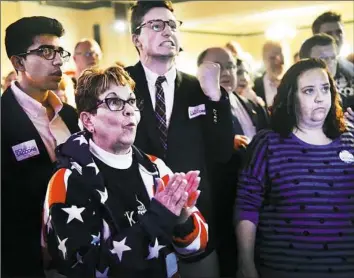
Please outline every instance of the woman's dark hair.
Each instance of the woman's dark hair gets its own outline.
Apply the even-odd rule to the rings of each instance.
[[[331,98],[331,105],[330,110],[325,120],[323,127],[323,131],[327,137],[333,139],[337,137],[346,130],[344,119],[344,115],[340,103],[339,95],[332,77],[329,73],[325,63],[319,59],[303,59],[291,66],[282,79],[278,89],[277,95],[275,96],[273,105],[271,109],[271,126],[274,131],[280,133],[283,137],[287,137],[290,134],[294,127],[298,127],[297,123],[298,99],[297,95],[298,89],[298,79],[300,75],[306,71],[317,68],[325,70],[329,79]]]

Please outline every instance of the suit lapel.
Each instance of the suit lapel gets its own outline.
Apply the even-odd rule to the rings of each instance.
[[[14,145],[28,141],[34,139],[37,145],[40,155],[45,156],[51,162],[49,155],[41,138],[37,130],[32,122],[17,101],[15,97],[11,88],[7,89],[2,96],[4,103],[8,103],[9,107],[5,108],[6,114],[5,116],[2,112],[3,116],[2,121],[5,121],[5,117],[9,119],[17,119],[13,122],[8,124],[9,126],[13,124],[14,126],[8,129],[13,131],[11,136],[14,140],[12,141]]]
[[[154,144],[156,149],[163,151],[158,134],[158,129],[157,129],[155,113],[153,107],[149,90],[146,77],[145,72],[140,61],[133,68],[134,72],[131,74],[136,84],[135,91],[137,98],[144,101],[143,113],[141,113],[141,125],[146,131],[148,135],[151,139],[152,144]]]
[[[252,122],[255,127],[257,127],[257,114],[255,110],[253,108],[251,103],[247,100],[246,101],[238,95],[235,93],[236,96],[249,115]]]
[[[182,82],[183,80],[181,72],[177,71],[175,82],[174,97],[172,112],[168,131],[168,141],[172,140],[171,139],[171,135],[170,135],[172,130],[176,124],[177,123],[178,115],[182,113],[179,112],[183,111],[183,89]]]

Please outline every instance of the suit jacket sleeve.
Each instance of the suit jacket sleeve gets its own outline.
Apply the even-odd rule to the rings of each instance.
[[[228,95],[226,91],[222,88],[222,96],[220,100],[216,102],[210,100],[202,93],[205,98],[206,108],[206,116],[204,119],[204,137],[206,141],[207,146],[207,152],[209,157],[215,162],[226,163],[230,159],[233,152],[233,143],[234,137],[230,104]]]

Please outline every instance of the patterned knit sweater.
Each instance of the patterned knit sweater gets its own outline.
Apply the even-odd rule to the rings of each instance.
[[[264,130],[257,134],[249,147],[249,155],[246,168],[242,171],[238,187],[235,211],[235,221],[249,220],[257,225],[257,235],[255,253],[255,261],[260,269],[267,269],[276,273],[286,273],[284,277],[334,277],[354,277],[354,140],[353,129],[350,129],[328,145],[313,145],[305,143],[292,134],[287,139],[272,131]]]

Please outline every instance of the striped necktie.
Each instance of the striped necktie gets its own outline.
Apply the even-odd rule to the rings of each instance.
[[[157,127],[159,131],[159,136],[161,143],[162,146],[164,150],[164,154],[166,154],[167,146],[167,128],[166,115],[165,96],[162,85],[162,83],[166,81],[166,80],[165,76],[159,76],[155,84],[156,90],[155,114],[157,122]]]

